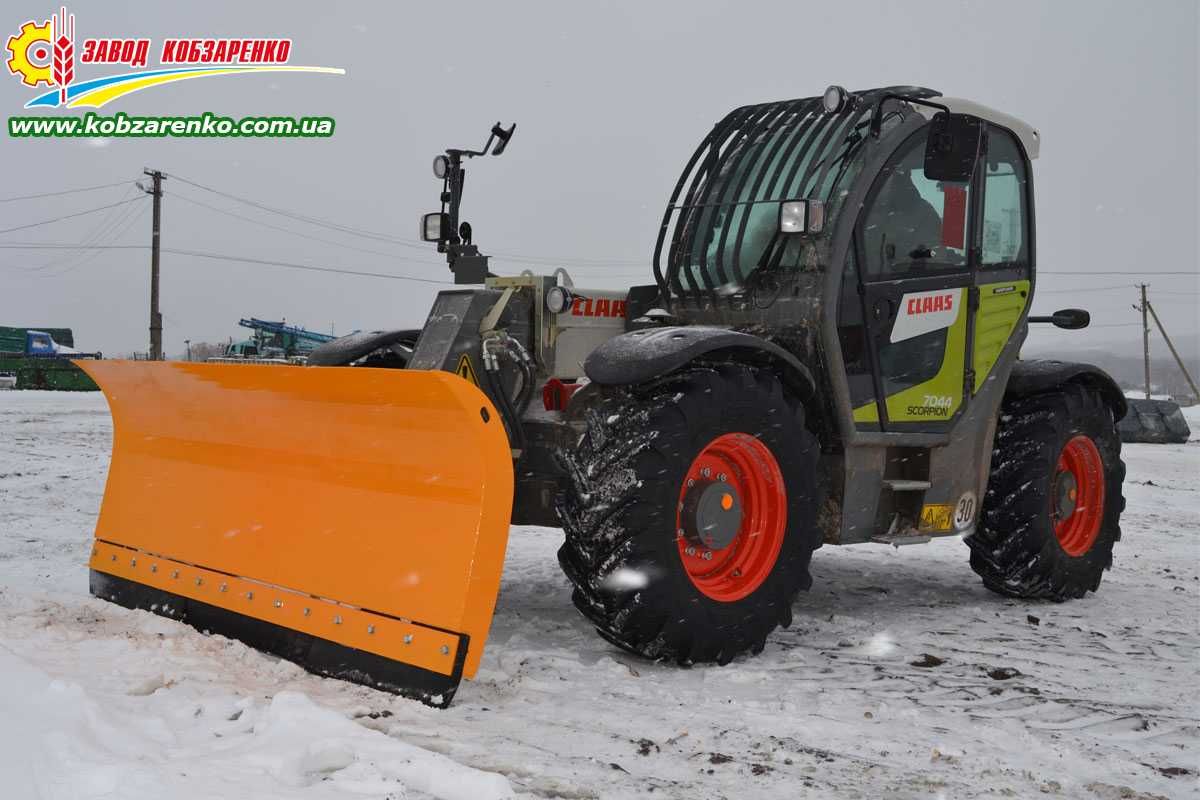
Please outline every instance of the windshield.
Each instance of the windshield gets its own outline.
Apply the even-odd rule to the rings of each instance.
[[[745,116],[739,131],[733,133],[723,151],[711,145],[703,169],[690,193],[689,202],[678,206],[677,241],[672,243],[671,271],[680,291],[712,289],[724,293],[738,290],[750,273],[764,266],[783,269],[799,266],[800,240],[778,235],[779,204],[788,199],[827,199],[852,159],[847,157],[862,138],[869,112],[855,114],[825,114],[818,104],[803,103],[796,109],[781,103]],[[857,126],[859,115],[865,125]]]
[[[814,199],[826,202],[828,231],[839,188],[849,184],[859,167],[859,146],[865,140],[874,103],[865,95],[855,108],[829,115],[816,98],[746,107],[730,113],[705,139],[677,188],[662,235],[671,230],[665,280],[673,295],[704,292],[730,294],[739,291],[757,270],[795,269],[801,265],[803,239],[778,235],[779,204],[792,199]]]

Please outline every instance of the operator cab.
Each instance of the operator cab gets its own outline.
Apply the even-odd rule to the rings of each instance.
[[[1016,119],[965,101],[930,98],[966,119],[979,131],[964,138],[972,152],[954,176],[930,167],[930,149],[938,131],[937,109],[922,105],[894,130],[893,149],[875,175],[865,174],[858,190],[864,201],[842,246],[830,249],[831,264],[840,263],[843,269],[837,299],[837,342],[843,362],[855,430],[864,432],[935,433],[949,431],[985,381],[1027,309],[1033,277],[1032,187],[1028,151],[1037,152],[1037,133]]]
[[[664,302],[688,321],[744,328],[766,322],[777,339],[791,338],[801,360],[843,364],[830,378],[830,395],[849,394],[848,411],[836,426],[844,433],[901,431],[934,433],[948,431],[988,374],[1025,310],[1033,276],[1032,195],[1029,160],[1038,154],[1038,133],[1025,122],[981,105],[920,87],[893,87],[854,93],[832,86],[823,97],[743,107],[730,113],[704,138],[677,185],[666,210],[655,255],[655,277]]]

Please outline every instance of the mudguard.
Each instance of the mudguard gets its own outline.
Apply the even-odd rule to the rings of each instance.
[[[90,564],[93,593],[130,607],[147,608],[281,655],[313,671],[391,690],[437,705],[448,705],[462,676],[471,677],[479,666],[498,592],[511,510],[513,475],[509,444],[499,417],[489,400],[472,384],[448,372],[165,362],[79,361],[107,396],[113,419],[113,453]]]
[[[1054,389],[1071,382],[1079,382],[1098,390],[1107,403],[1112,407],[1114,420],[1121,420],[1127,413],[1128,405],[1122,391],[1115,381],[1102,368],[1089,364],[1036,359],[1015,361],[1005,392],[1006,397],[1023,397]]]
[[[705,357],[719,357],[735,359],[743,362],[769,364],[779,369],[783,380],[802,399],[809,398],[815,387],[810,371],[796,357],[778,345],[750,334],[713,326],[668,326],[631,331],[609,339],[594,350],[585,360],[584,371],[590,380],[601,385],[636,385],[670,373],[693,361]]]
[[[421,330],[394,330],[392,331],[358,332],[347,335],[322,344],[312,350],[308,355],[307,363],[312,366],[346,366],[376,350],[407,341],[416,341]]]

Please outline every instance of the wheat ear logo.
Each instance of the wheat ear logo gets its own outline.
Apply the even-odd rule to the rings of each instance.
[[[59,88],[60,105],[66,104],[68,87],[74,78],[75,18],[73,14],[68,15],[66,7],[61,7],[58,15],[53,19],[53,37],[52,78]]]

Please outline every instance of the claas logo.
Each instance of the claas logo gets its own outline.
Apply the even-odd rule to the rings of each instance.
[[[914,297],[907,300],[906,313],[911,316],[944,311],[953,311],[954,294],[935,295],[937,296]]]
[[[599,317],[624,317],[626,312],[626,300],[612,300],[605,298],[591,298],[576,296],[572,302],[571,313],[574,316]]]
[[[8,38],[7,47],[9,55],[6,63],[10,74],[18,78],[28,87],[36,87],[41,84],[59,87],[60,101],[65,103],[67,88],[74,79],[75,61],[75,17],[63,7],[58,15],[39,24],[31,20],[23,24],[19,33]]]

